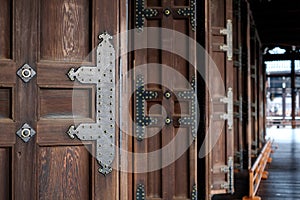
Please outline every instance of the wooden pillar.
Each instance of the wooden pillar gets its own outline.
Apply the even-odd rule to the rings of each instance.
[[[298,100],[298,108],[300,108],[300,93],[297,88]],[[295,114],[298,116],[298,113]]]
[[[296,108],[296,99],[295,82],[295,59],[292,59],[291,62],[291,78],[292,98],[291,103],[292,103],[291,107],[292,105],[292,128],[295,128],[296,126],[295,116]]]
[[[286,87],[282,88],[282,118],[283,116],[282,120],[283,118],[283,124],[286,116],[286,88],[284,88]]]

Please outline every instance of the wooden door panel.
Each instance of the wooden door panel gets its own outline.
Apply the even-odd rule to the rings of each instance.
[[[93,21],[95,15],[92,8],[94,1],[84,1],[64,0],[56,1],[38,1],[39,9],[38,28],[39,26],[38,43],[37,81],[38,89],[38,120],[37,129],[38,133],[37,138],[38,143],[44,145],[48,142],[52,144],[67,143],[72,144],[73,142],[67,137],[66,132],[70,125],[74,123],[74,117],[76,118],[77,124],[81,122],[94,121],[94,103],[93,99],[95,94],[94,85],[82,86],[73,82],[68,78],[67,74],[71,67],[78,67],[84,64],[93,65],[91,61],[95,56],[88,57],[95,39],[95,33],[91,33]]]
[[[11,1],[9,0],[1,0],[0,3],[1,3],[0,14],[0,18],[4,20],[0,20],[0,44],[1,44],[0,49],[0,59],[11,59],[12,57],[12,48],[11,44],[12,38],[11,39],[12,31],[12,17],[11,19],[12,10]]]
[[[232,0],[206,0],[207,11],[206,15],[208,28],[206,37],[207,43],[206,42],[209,55],[217,69],[218,70],[214,70],[214,66],[208,66],[208,79],[210,99],[208,103],[211,113],[209,128],[207,126],[209,141],[209,150],[211,150],[206,158],[207,160],[207,193],[206,199],[210,199],[212,195],[224,193],[229,193],[233,192],[232,162],[233,156],[233,136],[234,126],[230,127],[229,118],[225,120],[220,117],[223,114],[229,111],[228,103],[223,104],[221,100],[229,95],[233,87],[233,63],[230,55],[230,46],[232,43],[229,36],[233,33],[229,30],[232,23]],[[225,45],[229,50],[221,49]],[[225,167],[227,170],[223,171]],[[209,65],[213,63],[208,63]]]
[[[118,33],[118,1],[111,2],[104,0],[67,0],[33,1],[29,0],[19,1],[0,0],[0,119],[1,128],[0,133],[0,199],[117,199],[118,183],[118,174],[115,170],[105,177],[96,170],[100,167],[90,152],[94,152],[96,147],[93,141],[83,143],[79,140],[71,140],[66,133],[70,125],[74,124],[74,120],[78,122],[95,122],[95,86],[75,84],[69,80],[67,73],[71,67],[77,68],[82,65],[95,65],[95,55],[88,56],[91,51],[98,43],[98,35],[106,31],[112,35]],[[26,63],[36,71],[35,77],[25,84],[16,74],[17,70]],[[24,123],[28,123],[37,133],[26,143],[16,136],[16,132]],[[77,107],[72,106],[75,98]]]
[[[242,71],[243,67],[242,52],[243,54],[242,45],[242,39],[243,35],[241,22],[242,20],[242,0],[235,0],[233,6],[234,6],[233,25],[234,29],[233,34],[234,68],[233,78],[234,80],[233,90],[236,91],[233,95],[234,97],[234,128],[235,132],[234,137],[235,167],[241,170],[244,168],[243,159],[244,151],[246,146],[245,142],[244,142],[246,138],[243,133],[243,93],[244,93],[243,88],[244,80]]]
[[[89,188],[92,184],[92,180],[90,176],[90,170],[92,167],[91,157],[85,146],[59,146],[55,147],[43,146],[38,147],[38,167],[37,171],[38,179],[38,199],[90,199],[92,196],[92,189]]]
[[[193,187],[196,183],[196,141],[186,150],[182,153],[179,147],[189,145],[184,142],[188,143],[192,140],[192,129],[188,126],[184,127],[179,125],[177,121],[180,117],[192,115],[191,111],[192,101],[178,98],[178,92],[191,89],[189,83],[195,75],[195,70],[191,65],[196,63],[189,63],[187,59],[194,60],[193,44],[178,41],[175,33],[166,34],[162,29],[147,31],[147,27],[167,28],[184,34],[193,38],[196,34],[192,29],[190,21],[190,17],[182,17],[177,14],[178,9],[184,7],[189,8],[193,1],[145,1],[145,9],[156,9],[158,12],[156,16],[147,18],[144,21],[142,35],[146,46],[156,46],[157,48],[134,50],[134,78],[137,83],[141,74],[145,83],[145,90],[149,91],[153,91],[157,93],[157,97],[145,101],[145,116],[149,116],[157,119],[157,124],[152,125],[145,127],[144,137],[141,141],[134,138],[133,142],[134,148],[134,153],[147,153],[143,158],[135,156],[134,168],[138,168],[137,164],[144,161],[145,165],[145,169],[151,170],[152,162],[157,162],[162,167],[157,170],[143,173],[138,173],[134,175],[134,191],[139,191],[139,183],[144,186],[146,199],[190,199]],[[152,152],[161,150],[168,145],[170,145],[168,150],[161,151],[155,161],[149,156]],[[167,165],[163,166],[167,160],[174,158],[178,153],[183,154]],[[182,52],[182,57],[176,55],[163,49],[167,49],[176,52],[176,50]],[[179,135],[182,135],[181,140],[176,142],[172,140]],[[165,124],[168,117],[172,120],[172,124]],[[134,115],[139,112],[137,106],[134,106]],[[171,98],[166,98],[165,93],[171,92]],[[162,65],[170,67],[173,71],[165,69]],[[135,137],[139,133],[135,127]],[[187,81],[180,81],[183,76]],[[180,78],[174,71],[182,75]],[[138,67],[143,66],[147,66],[142,69]],[[138,196],[134,193],[134,199]],[[171,12],[166,14],[166,10]],[[138,98],[137,93],[134,98]]]
[[[11,179],[12,175],[12,157],[11,148],[2,148],[1,146],[0,151],[0,199],[7,200],[11,199],[12,197]]]
[[[92,1],[88,0],[54,0],[44,0],[40,2],[40,15],[39,19],[40,29],[40,59],[42,60],[67,62],[70,61],[83,61],[91,50],[93,38],[91,34],[92,26],[91,20],[92,12]]]
[[[15,132],[16,130],[15,116],[16,86],[16,81],[17,81],[15,73],[16,69],[16,65],[13,56],[13,15],[12,2],[8,0],[1,0],[0,2],[1,6],[0,11],[0,199],[8,200],[13,198],[13,182],[12,180],[13,176],[12,172],[13,168],[13,146],[15,142],[16,138]]]
[[[12,119],[12,88],[7,88],[7,87],[5,88],[0,88],[0,118],[3,119]]]
[[[37,172],[38,198],[45,199],[117,199],[117,179],[118,173],[115,169],[109,174],[105,176],[98,172],[99,165],[95,158],[96,144],[93,140],[83,142],[76,138],[72,140],[67,134],[69,127],[74,124],[77,126],[81,123],[95,123],[96,92],[95,84],[82,84],[70,80],[67,74],[72,67],[76,69],[82,66],[96,66],[96,52],[92,51],[99,43],[98,35],[106,31],[111,35],[115,34],[118,29],[118,2],[109,2],[105,0],[69,0],[49,1],[44,1],[38,1],[39,9],[38,25],[39,31],[37,44],[38,48],[37,59],[37,80],[38,90],[37,99],[38,103],[37,122],[37,155],[38,161]],[[58,193],[50,192],[54,190]]]
[[[13,102],[13,98],[16,81],[16,76],[14,70],[16,70],[16,65],[13,59],[13,43],[12,45],[13,38],[12,21],[13,23],[11,1],[7,0],[1,0],[0,2],[1,6],[0,11],[0,45],[0,103],[0,119],[13,119],[13,109],[14,107]]]

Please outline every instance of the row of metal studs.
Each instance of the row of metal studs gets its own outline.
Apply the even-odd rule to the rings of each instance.
[[[195,31],[196,25],[196,4],[195,0],[191,0],[190,7],[188,8],[181,8],[176,12],[180,15],[185,16],[189,16],[191,17],[190,21],[192,28],[193,31]]]

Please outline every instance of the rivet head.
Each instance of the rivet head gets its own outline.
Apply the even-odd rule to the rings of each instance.
[[[164,14],[167,16],[168,16],[172,13],[171,12],[168,8],[164,10]]]
[[[165,120],[165,124],[169,125],[170,123],[171,125],[171,120],[168,116]]]
[[[171,93],[168,91],[167,92],[166,91],[164,95],[168,100],[171,96]]]
[[[22,76],[25,78],[29,78],[31,75],[31,70],[29,69],[23,69],[22,72]]]
[[[30,137],[31,131],[29,128],[24,128],[23,130],[22,128],[21,135],[21,136],[25,138]]]

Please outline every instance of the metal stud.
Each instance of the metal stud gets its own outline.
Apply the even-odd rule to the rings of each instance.
[[[17,74],[25,83],[29,82],[36,74],[35,70],[28,65],[29,64],[25,64],[20,68],[18,69]]]
[[[32,128],[26,123],[15,133],[25,142],[28,142],[31,138],[32,137],[36,134],[35,130]]]
[[[191,84],[191,89],[184,91],[182,91],[178,93],[178,97],[183,99],[185,101],[189,100],[190,102],[191,100],[191,115],[189,116],[182,117],[178,119],[178,123],[183,126],[187,126],[191,127],[191,129],[192,135],[194,139],[197,137],[197,132],[196,127],[197,121],[196,114],[197,116],[196,109],[196,86],[195,81],[196,83],[195,77],[192,77]]]
[[[135,25],[136,23],[136,28],[140,31],[144,30],[143,29],[145,16],[147,18],[149,18],[154,17],[158,15],[158,11],[156,9],[150,8],[145,8],[145,4],[144,0],[136,0],[136,5],[135,3],[136,10],[135,8],[136,16],[136,20]]]
[[[146,197],[145,192],[145,186],[142,184],[138,184],[136,194],[136,200],[145,200],[145,195]]]
[[[165,120],[165,124],[168,125],[170,125],[172,121],[171,118],[167,117]]]
[[[164,14],[167,16],[169,16],[171,14],[171,10],[167,8],[164,10]]]
[[[190,3],[190,7],[182,8],[178,9],[177,14],[185,17],[188,16],[190,16],[190,23],[192,27],[192,30],[195,31],[197,23],[196,25],[196,2],[195,0],[191,0]]]
[[[171,96],[171,94],[168,90],[167,93],[166,91],[164,95],[166,99],[169,99]]]
[[[191,195],[191,200],[197,200],[198,199],[197,196],[197,186],[195,185],[193,185],[193,187]]]

